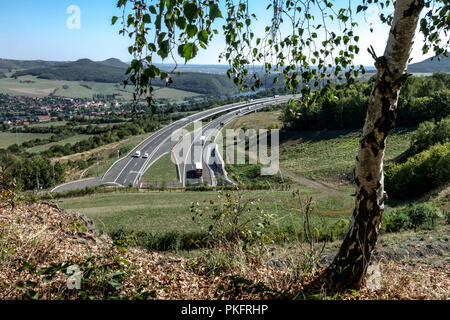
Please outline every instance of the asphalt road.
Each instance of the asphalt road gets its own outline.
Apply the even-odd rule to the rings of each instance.
[[[127,186],[131,185],[136,186],[146,170],[163,155],[171,151],[179,141],[172,136],[181,136],[182,129],[191,123],[214,116],[218,114],[232,110],[250,106],[254,106],[263,103],[270,104],[286,102],[291,97],[285,96],[256,99],[252,101],[236,103],[206,110],[177,121],[159,130],[136,147],[126,156],[115,162],[103,176],[67,183],[56,187],[50,192],[62,192],[103,185],[108,185]],[[141,157],[133,157],[137,150],[141,151]],[[146,153],[148,153],[149,158],[141,158]],[[199,139],[201,135],[195,138]]]
[[[179,172],[184,173],[181,180],[183,188],[186,184],[197,185],[205,182],[209,185],[216,185],[214,165],[210,165],[209,160],[208,152],[211,152],[212,140],[214,132],[221,130],[224,125],[236,118],[263,108],[269,105],[283,103],[287,103],[291,97],[283,97],[275,102],[273,101],[265,101],[250,105],[245,105],[245,107],[228,113],[213,120],[202,128],[184,137],[183,140],[190,141],[190,146],[186,149],[186,144],[177,147],[173,152],[177,152],[184,147],[187,151],[184,157],[179,162]],[[195,163],[202,162],[203,174],[200,178],[195,177]],[[202,145],[201,136],[205,136],[205,144]]]

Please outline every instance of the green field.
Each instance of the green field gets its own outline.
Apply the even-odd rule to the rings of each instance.
[[[281,111],[271,111],[269,112],[263,112],[251,113],[244,116],[238,118],[232,121],[224,127],[227,129],[250,128],[257,129],[281,128],[283,123],[279,120],[280,114],[281,116]]]
[[[44,128],[55,126],[53,127],[63,126],[67,124],[67,121],[53,121],[49,122],[41,122],[33,123],[27,126],[30,127],[46,127]]]
[[[179,180],[176,166],[173,162],[171,157],[172,153],[168,153],[161,158],[155,163],[151,166],[149,170],[145,173],[141,181],[149,183],[162,182],[178,182]]]
[[[280,156],[280,166],[296,174],[304,176],[308,178],[320,181],[338,182],[346,177],[352,170],[355,164],[355,158],[358,150],[360,135],[360,131],[338,130],[330,130],[328,131],[312,131],[292,132],[281,137]],[[408,149],[410,145],[410,138],[415,129],[406,129],[398,128],[388,137],[385,158],[386,161],[396,157]]]
[[[6,148],[11,145],[16,144],[20,145],[24,142],[32,140],[39,138],[40,139],[44,139],[49,138],[53,135],[51,134],[29,133],[18,133],[4,132],[0,132],[0,149],[2,148]]]
[[[115,193],[109,194],[97,194],[83,197],[62,199],[56,201],[62,208],[75,210],[87,215],[94,220],[97,227],[107,232],[123,229],[129,231],[142,231],[156,233],[163,233],[173,231],[183,232],[200,231],[200,226],[192,221],[192,216],[190,208],[192,202],[197,202],[205,206],[209,206],[210,201],[217,201],[218,193],[213,191],[203,192],[166,192]],[[274,215],[274,229],[285,229],[291,226],[297,229],[302,228],[302,219],[299,209],[298,200],[294,199],[291,191],[254,190],[252,191],[244,191],[244,198],[255,200],[260,199],[261,208]],[[326,197],[316,194],[311,190],[303,187],[300,191],[302,195],[312,194],[315,200],[316,213],[323,219],[331,221],[350,215],[353,207],[353,199],[349,193],[345,196]]]
[[[120,95],[117,99],[128,101],[133,99],[133,89],[130,85],[125,89],[121,84],[78,81],[52,80],[40,79],[33,76],[21,76],[16,79],[12,78],[6,78],[0,79],[0,93],[19,96],[40,97],[47,96],[52,93],[56,96],[70,97],[75,98],[92,98],[93,95],[111,95],[116,94]],[[201,95],[196,93],[170,88],[161,88],[155,87],[155,99],[170,99],[179,101],[189,97],[196,97]]]
[[[43,145],[36,146],[26,150],[28,151],[26,152],[33,153],[38,153],[47,150],[53,146],[58,145],[59,145],[63,146],[67,144],[71,144],[71,145],[76,143],[87,139],[91,137],[91,135],[81,135],[79,134],[57,142],[54,142]]]
[[[95,94],[111,95],[112,94],[121,94],[121,99],[130,100],[132,96],[132,90],[129,88],[125,90],[118,84],[75,81],[51,80],[41,79],[31,76],[21,76],[16,79],[12,78],[8,78],[0,79],[0,93],[4,93],[12,95],[28,96],[33,97],[40,97],[47,96],[52,93],[56,96],[61,96],[77,98],[91,98]]]
[[[155,97],[158,99],[182,99],[190,97],[196,97],[201,96],[201,95],[197,93],[180,90],[171,88],[159,88],[154,91]]]

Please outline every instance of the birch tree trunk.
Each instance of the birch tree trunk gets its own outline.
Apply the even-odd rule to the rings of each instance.
[[[363,284],[372,253],[375,247],[381,224],[385,201],[387,197],[384,188],[383,161],[387,137],[394,127],[396,115],[398,98],[400,90],[407,78],[406,70],[420,14],[424,6],[424,0],[397,0],[393,19],[386,48],[383,56],[377,58],[372,48],[371,54],[374,58],[377,71],[376,78],[368,104],[367,114],[356,160],[355,176],[356,192],[355,208],[349,229],[338,253],[326,271],[326,275],[332,286],[338,289],[358,288]]]

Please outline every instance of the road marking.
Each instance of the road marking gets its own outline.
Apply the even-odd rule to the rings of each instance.
[[[130,162],[134,159],[132,158],[130,158],[130,159],[120,172],[117,177],[114,181],[114,182],[118,182],[117,181]]]

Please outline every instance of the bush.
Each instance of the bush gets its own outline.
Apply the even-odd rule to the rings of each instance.
[[[399,164],[392,164],[386,167],[385,172],[385,180],[387,193],[394,197],[402,199],[416,197],[437,187],[444,185],[449,181],[450,173],[450,142],[443,145],[439,144],[408,159],[405,163]]]
[[[411,223],[411,227],[415,230],[419,227],[423,227],[431,229],[435,227],[436,220],[440,217],[440,213],[438,209],[433,206],[429,204],[420,204],[418,205],[412,206],[405,209],[409,218]]]
[[[448,117],[439,122],[435,123],[428,121],[421,123],[416,131],[413,135],[411,139],[411,147],[414,154],[418,153],[427,149],[434,145],[439,143],[444,144],[450,141],[450,118]]]
[[[442,216],[439,209],[430,204],[425,203],[423,204],[413,205],[400,209],[394,210],[386,214],[383,218],[383,230],[386,232],[397,232],[404,230],[414,229],[415,231],[420,228],[427,229],[433,229],[436,225],[436,220]]]
[[[210,201],[211,207],[202,205],[198,203],[192,203],[190,208],[193,215],[192,220],[197,222],[204,217],[210,225],[207,229],[208,238],[205,240],[214,245],[218,245],[222,247],[231,247],[235,244],[239,244],[245,250],[255,244],[264,244],[270,241],[268,229],[273,219],[272,215],[265,212],[260,208],[258,199],[249,200],[243,198],[243,193],[239,190],[232,192],[218,192],[218,202]]]
[[[383,230],[386,232],[390,233],[394,232],[398,232],[402,230],[408,230],[410,227],[411,223],[409,218],[408,215],[406,215],[404,211],[398,210],[394,210],[384,215],[383,220]]]

